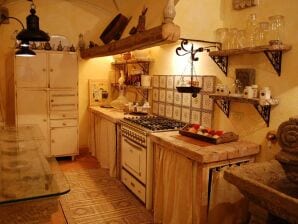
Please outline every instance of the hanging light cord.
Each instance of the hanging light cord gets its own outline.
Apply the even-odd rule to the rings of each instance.
[[[1,19],[0,24],[0,25],[7,19],[13,19],[20,23],[22,27],[22,29],[26,29],[25,28],[23,24],[18,18],[9,16],[10,17],[4,16],[6,15],[2,15],[2,17],[0,19]]]

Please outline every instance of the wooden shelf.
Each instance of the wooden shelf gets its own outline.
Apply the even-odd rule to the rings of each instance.
[[[150,87],[142,86],[128,85],[123,85],[123,87],[127,88],[142,89],[146,90],[151,89],[152,89],[151,85]],[[114,87],[119,87],[119,84],[117,83],[111,83],[111,86]]]
[[[229,117],[230,109],[230,103],[233,102],[245,103],[252,104],[266,123],[267,127],[269,127],[271,106],[277,105],[279,100],[275,99],[265,100],[261,100],[258,98],[247,98],[236,96],[228,95],[210,94],[209,97],[213,99],[219,108],[224,112],[227,117]]]
[[[117,60],[114,62],[112,62],[112,65],[119,65],[132,64],[147,63],[149,63],[153,61],[150,59],[131,59],[129,60]]]
[[[267,45],[254,47],[238,49],[234,49],[215,51],[209,52],[209,55],[213,60],[225,74],[226,75],[227,75],[228,65],[228,58],[229,56],[246,54],[254,54],[262,52],[264,53],[279,76],[280,76],[281,72],[282,53],[290,50],[292,46],[288,45],[284,45],[280,44],[282,45]]]
[[[105,45],[91,48],[87,49],[81,51],[81,57],[84,59],[114,55],[131,51],[139,49],[143,49],[152,47],[176,42],[179,38],[179,36],[175,37],[171,37],[171,32],[176,31],[180,31],[180,27],[172,23],[168,23],[143,31],[145,32],[138,33],[122,39],[110,43]]]
[[[263,46],[251,47],[239,49],[230,49],[226,50],[214,51],[209,52],[209,56],[228,56],[244,54],[253,54],[262,52],[267,51],[287,51],[291,49],[291,46],[289,45],[265,45]]]

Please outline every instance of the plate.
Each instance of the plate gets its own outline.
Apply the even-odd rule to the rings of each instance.
[[[56,50],[61,40],[61,45],[64,47],[70,47],[71,45],[68,39],[69,38],[64,37],[66,36],[60,35],[52,35],[50,36],[50,40],[49,42],[51,46],[54,50]]]

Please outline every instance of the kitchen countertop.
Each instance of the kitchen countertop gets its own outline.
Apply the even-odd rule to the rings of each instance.
[[[99,106],[93,106],[89,107],[89,110],[94,113],[99,115],[110,121],[114,123],[116,123],[120,120],[124,118],[124,112],[121,110],[120,110],[113,108],[103,108]]]
[[[246,141],[239,141],[221,144],[216,145],[214,144],[208,143],[184,136],[181,136],[178,131],[173,131],[169,132],[163,132],[151,133],[150,136],[152,141],[164,147],[172,150],[183,155],[192,160],[194,160],[200,163],[208,163],[217,162],[221,161],[234,159],[242,157],[255,155],[259,153],[260,149],[260,146],[254,143]]]

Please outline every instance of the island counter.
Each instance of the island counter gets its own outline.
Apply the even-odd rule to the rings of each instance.
[[[191,223],[203,224],[208,223],[208,213],[213,212],[212,208],[218,208],[214,192],[222,189],[225,185],[219,186],[219,178],[222,178],[223,169],[230,166],[235,166],[254,161],[256,156],[259,152],[261,148],[257,144],[245,141],[239,141],[215,145],[180,135],[178,131],[173,132],[160,132],[151,134],[150,138],[153,143],[154,163],[154,176],[153,180],[154,196],[154,221],[157,223],[178,223],[193,224]],[[223,204],[218,204],[221,209]],[[231,194],[233,192],[225,192]]]

